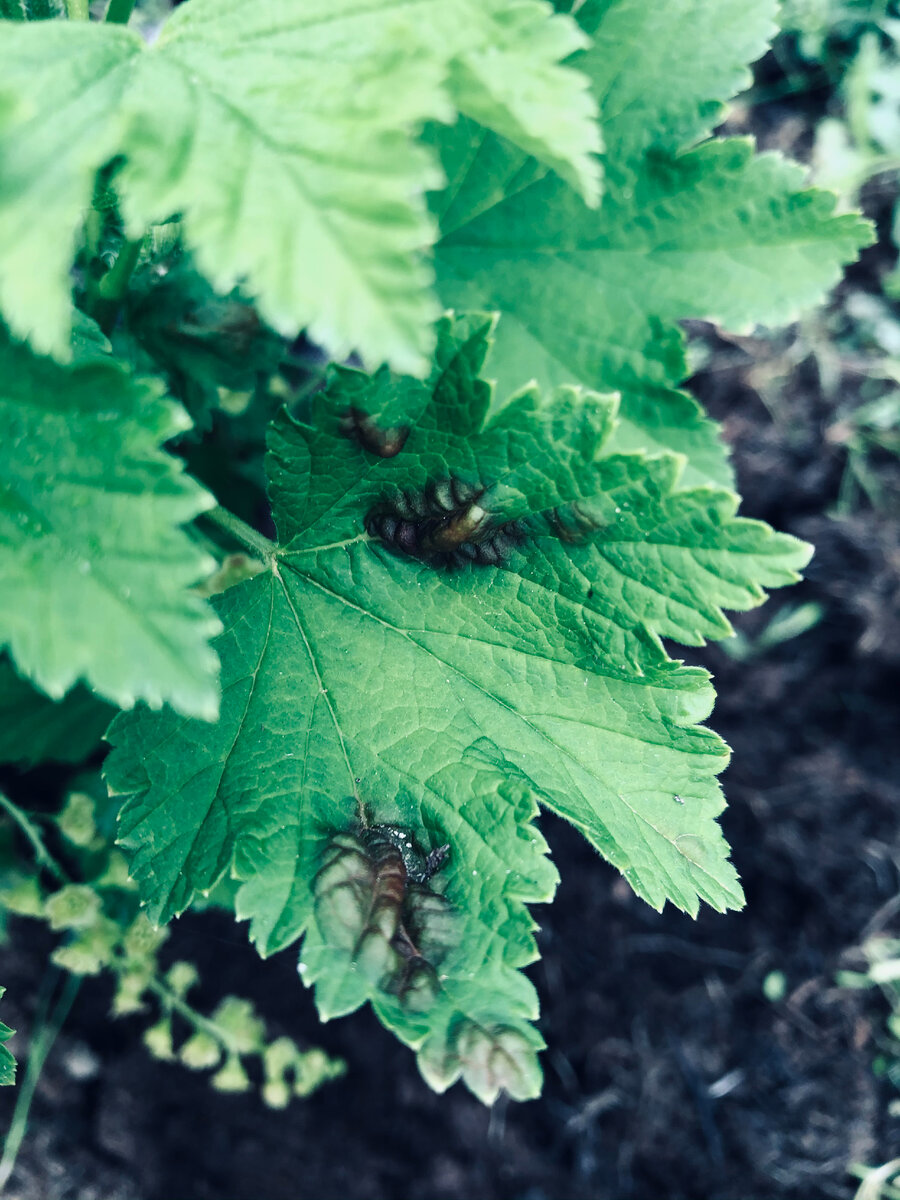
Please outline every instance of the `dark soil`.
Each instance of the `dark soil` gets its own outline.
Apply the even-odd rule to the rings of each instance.
[[[734,452],[745,512],[817,543],[806,582],[735,623],[752,638],[783,605],[815,599],[825,615],[809,632],[741,663],[714,646],[693,656],[714,671],[719,698],[711,723],[735,749],[724,783],[730,804],[722,822],[747,892],[747,910],[722,917],[706,910],[696,922],[675,911],[653,912],[565,825],[549,818],[543,823],[563,880],[554,905],[538,912],[543,960],[532,970],[542,1001],[546,1083],[542,1100],[486,1110],[459,1086],[442,1098],[430,1093],[407,1053],[365,1012],[321,1028],[289,951],[261,965],[238,928],[218,914],[184,918],[174,929],[171,952],[199,963],[215,1000],[226,991],[253,996],[275,1032],[289,1032],[347,1058],[349,1073],[310,1100],[273,1114],[255,1097],[217,1095],[203,1077],[149,1059],[140,1042],[141,1022],[109,1019],[110,989],[101,981],[86,982],[40,1081],[26,1140],[8,1194],[18,1200],[743,1200],[850,1198],[856,1189],[847,1164],[883,1162],[900,1154],[900,1118],[887,1115],[894,1090],[872,1071],[887,1009],[877,993],[838,989],[833,979],[869,931],[891,928],[900,881],[900,686],[900,536],[895,515],[862,509],[846,519],[831,518],[844,470],[844,450],[829,434],[835,410],[820,391],[814,362],[802,362],[783,389],[781,408],[766,408],[750,383],[753,355],[707,332],[716,354],[694,388],[723,425]],[[27,1032],[49,945],[43,932],[22,923],[3,956],[4,1018]],[[787,984],[783,1000],[767,1000],[762,982],[781,971]],[[878,274],[879,259],[860,268]]]

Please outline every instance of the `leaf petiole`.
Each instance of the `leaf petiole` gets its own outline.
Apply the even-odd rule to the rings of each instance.
[[[228,510],[219,506],[201,515],[207,520],[226,532],[267,563],[271,563],[277,554],[278,546]]]
[[[124,242],[112,267],[101,277],[89,284],[86,310],[97,322],[105,333],[109,333],[114,325],[119,308],[127,293],[130,279],[141,253],[143,239]],[[89,251],[95,250],[102,226],[98,221],[96,210],[92,210],[86,228]]]
[[[27,814],[0,792],[0,805],[12,819],[28,840],[33,850],[36,862],[45,869],[60,883],[68,882],[66,875],[55,859],[46,848],[40,833]]]

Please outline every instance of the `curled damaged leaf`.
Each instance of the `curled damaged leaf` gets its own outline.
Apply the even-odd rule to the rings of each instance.
[[[429,1007],[439,987],[437,969],[459,939],[450,905],[442,895],[428,887],[428,867],[438,862],[434,853],[422,857],[410,833],[395,825],[361,827],[357,834],[336,834],[329,845],[322,866],[313,883],[315,914],[322,936],[334,949],[344,953],[375,987],[398,997],[403,1005],[417,1011]]]
[[[460,1077],[482,1102],[489,1105],[495,1102],[501,1091],[505,1091],[515,1100],[528,1100],[540,1094],[541,1074],[535,1051],[543,1046],[519,1029],[501,1025],[487,1027],[464,1017],[452,1024],[443,1043],[433,1040],[426,1045],[419,1057],[419,1065],[426,1080],[436,1091],[442,1092]]]

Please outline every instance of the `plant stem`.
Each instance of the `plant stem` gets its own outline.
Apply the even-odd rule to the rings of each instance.
[[[98,293],[102,300],[117,305],[127,293],[129,280],[140,255],[143,239],[138,239],[133,241],[125,241],[111,269],[98,282]]]
[[[89,0],[66,0],[66,11],[69,20],[75,20],[88,21],[90,18],[89,5]]]
[[[219,506],[203,514],[203,517],[225,531],[266,562],[271,562],[277,554],[277,545],[229,511]]]
[[[135,0],[110,0],[105,19],[109,23],[127,24],[132,12],[134,6]]]
[[[4,1142],[3,1153],[0,1159],[0,1193],[4,1189],[14,1169],[18,1154],[27,1129],[29,1112],[38,1081],[47,1058],[72,1006],[82,981],[80,976],[68,975],[63,986],[62,991],[48,1019],[39,1018],[36,1022],[37,1033],[33,1036],[24,1079],[20,1087],[8,1133]],[[54,983],[60,972],[54,972]]]
[[[185,1000],[169,988],[164,980],[155,977],[147,984],[147,989],[156,995],[165,1010],[177,1012],[193,1027],[206,1033],[223,1048],[226,1054],[233,1054],[238,1052],[230,1035],[211,1019],[198,1012]]]
[[[97,321],[104,333],[108,334],[114,326],[120,305],[127,293],[130,279],[135,266],[138,261],[143,243],[143,239],[127,241],[123,244],[113,265],[99,280],[90,283],[86,307],[87,313]],[[89,235],[93,232],[89,226]]]
[[[0,805],[20,828],[30,843],[34,852],[36,862],[50,872],[56,880],[62,884],[68,883],[68,879],[59,865],[47,849],[39,832],[26,813],[0,792]]]

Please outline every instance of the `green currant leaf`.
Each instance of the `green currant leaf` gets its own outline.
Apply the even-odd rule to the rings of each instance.
[[[285,354],[285,343],[264,326],[252,305],[238,291],[226,296],[217,295],[203,276],[198,273],[188,257],[177,253],[136,273],[127,299],[128,329],[155,370],[165,372],[170,391],[186,405],[197,432],[205,432],[212,426],[212,415],[232,393],[251,393],[259,381],[274,373]]]
[[[134,378],[105,352],[102,341],[87,338],[89,323],[81,322],[86,334],[76,347],[76,360],[67,367],[34,355],[0,335],[0,565],[5,585],[0,596],[0,644],[7,646],[18,669],[55,700],[83,677],[99,696],[125,708],[140,698],[157,707],[166,700],[181,711],[210,720],[218,711],[217,659],[207,640],[220,628],[209,606],[188,588],[215,565],[179,527],[215,503],[160,446],[190,426],[184,410],[165,396],[158,381]],[[88,707],[77,697],[66,705],[67,714]]]
[[[504,395],[532,376],[545,388],[567,382],[621,393],[620,422],[610,450],[678,451],[688,458],[683,483],[731,485],[730,469],[716,427],[678,386],[688,373],[677,320],[702,317],[739,330],[760,321],[775,325],[793,320],[837,281],[841,267],[872,239],[871,226],[854,214],[835,215],[833,195],[804,188],[801,169],[772,154],[756,156],[749,140],[703,140],[721,114],[721,102],[749,81],[745,62],[762,54],[774,29],[775,1],[713,0],[652,6],[638,0],[589,0],[576,11],[593,44],[576,62],[591,79],[605,129],[605,190],[601,207],[590,211],[570,188],[483,127],[466,120],[431,131],[450,184],[432,203],[443,233],[435,251],[439,293],[454,308],[499,310],[503,315],[488,371]]]
[[[181,213],[185,240],[216,289],[228,294],[239,281],[257,298],[262,319],[291,337],[304,326],[338,358],[353,350],[405,369],[424,366],[437,307],[430,291],[431,272],[423,257],[435,236],[423,194],[441,181],[433,157],[416,139],[423,122],[467,113],[564,174],[591,204],[598,196],[596,107],[582,75],[559,61],[588,43],[576,24],[540,0],[377,0],[315,0],[194,0],[174,12],[150,47],[132,30],[110,23],[7,21],[0,26],[0,82],[10,110],[0,122],[0,307],[14,333],[30,338],[35,349],[64,357],[69,347],[70,271],[77,228],[91,201],[96,172],[117,157],[116,186],[129,237],[139,238],[148,225]]]
[[[122,800],[120,835],[153,920],[167,920],[230,873],[243,882],[235,906],[262,952],[272,952],[306,932],[301,969],[326,1017],[371,1001],[384,1022],[419,1052],[424,1074],[438,1087],[462,1076],[480,1096],[535,1094],[535,993],[519,970],[536,956],[526,903],[550,899],[556,879],[533,821],[536,800],[572,821],[648,902],[696,912],[701,898],[719,910],[741,905],[741,891],[715,819],[724,803],[715,777],[728,760],[723,742],[702,725],[714,698],[706,673],[667,658],[660,636],[698,643],[730,632],[721,607],[748,608],[762,601],[761,587],[789,583],[809,556],[804,544],[734,515],[734,496],[709,487],[678,490],[679,459],[605,453],[616,424],[616,398],[562,387],[547,397],[530,387],[496,410],[480,371],[489,347],[493,319],[478,315],[441,321],[434,366],[427,381],[336,368],[307,425],[283,414],[272,428],[268,478],[280,541],[260,574],[213,599],[225,629],[217,644],[222,663],[223,713],[214,727],[140,709],[115,719],[106,779]],[[387,455],[367,448],[346,413],[389,412],[397,402],[412,415],[401,450]],[[449,504],[464,534],[450,550],[428,551],[422,528]],[[386,828],[398,826],[417,849],[402,870],[383,843]],[[430,879],[418,878],[421,856],[447,845],[447,857]],[[401,519],[414,529],[419,557],[402,553]]]

